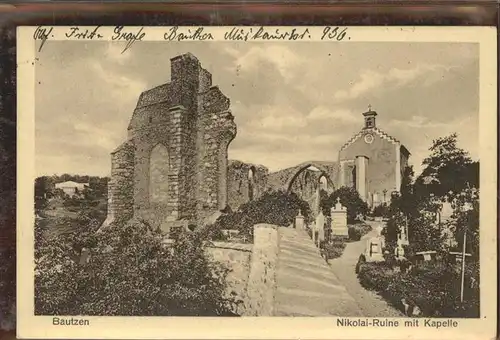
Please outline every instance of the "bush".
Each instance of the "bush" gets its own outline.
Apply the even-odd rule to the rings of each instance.
[[[366,216],[368,212],[368,207],[367,203],[363,201],[359,195],[358,191],[354,188],[350,187],[341,187],[335,191],[327,198],[323,198],[320,202],[321,207],[325,216],[330,216],[330,209],[337,203],[337,199],[340,199],[340,203],[347,209],[347,219],[348,223],[355,223],[358,219],[359,216]]]
[[[400,264],[402,270],[396,273],[388,263],[365,263],[360,266],[358,274],[359,281],[363,287],[377,292],[393,305],[401,308],[401,300],[404,299],[408,304],[419,307],[423,315],[429,317],[437,316],[442,317],[479,317],[479,284],[472,288],[468,283],[464,296],[464,302],[460,304],[460,271],[459,267],[442,264],[426,264],[413,267],[410,271],[405,272],[408,263],[404,262]],[[468,265],[466,275],[469,279],[466,283],[472,278],[478,277],[478,270],[472,265]]]
[[[361,238],[361,231],[352,226],[349,226],[348,229],[349,240],[354,241],[359,241]]]
[[[382,203],[374,208],[372,214],[375,217],[388,217],[389,215],[389,208],[387,204],[388,203]]]
[[[323,250],[326,260],[333,259],[340,257],[342,255],[346,245],[344,238],[339,237],[335,237],[328,243],[324,243]]]
[[[249,240],[253,239],[253,225],[260,223],[266,223],[286,227],[294,223],[296,217],[300,210],[306,222],[310,221],[311,213],[308,203],[299,198],[296,193],[289,193],[282,191],[274,191],[265,193],[256,200],[244,204],[235,212],[230,212],[219,217],[215,223],[206,229],[210,229],[209,238],[214,240],[221,236],[221,230],[228,229],[234,229],[239,230],[241,236],[246,236]]]
[[[353,225],[348,225],[348,230],[349,240],[354,241],[358,241],[365,235],[372,230],[372,229],[371,225],[367,224],[357,224]]]
[[[173,245],[167,246],[162,243],[163,237],[159,231],[152,230],[149,225],[136,221],[132,221],[124,225],[114,225],[102,231],[94,239],[95,245],[89,242],[84,245],[91,247],[90,261],[85,264],[78,264],[73,257],[77,251],[72,243],[62,238],[55,242],[39,242],[35,265],[35,315],[90,315],[123,316],[127,315],[142,316],[204,316],[231,315],[232,308],[238,301],[226,296],[226,286],[225,279],[227,270],[205,256],[202,239],[193,234],[182,234]]]
[[[390,283],[392,276],[395,275],[394,271],[388,266],[384,265],[380,263],[363,263],[359,269],[358,276],[360,283],[364,288],[378,292],[382,292],[386,291]]]

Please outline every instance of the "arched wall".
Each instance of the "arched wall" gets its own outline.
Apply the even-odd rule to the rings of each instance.
[[[151,149],[149,160],[149,201],[151,205],[157,204],[167,206],[169,195],[169,179],[168,179],[170,163],[168,148],[161,143],[159,143]]]
[[[334,178],[331,177],[327,168],[326,169],[323,165],[316,163],[313,162],[309,163],[304,163],[299,166],[296,167],[294,172],[291,174],[293,174],[287,181],[285,185],[287,192],[290,192],[293,183],[296,179],[303,171],[312,166],[313,167],[317,168],[326,179],[327,181],[328,186],[332,188],[332,189],[335,188],[335,182]]]

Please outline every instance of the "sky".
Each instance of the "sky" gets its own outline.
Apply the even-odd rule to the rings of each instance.
[[[124,43],[110,42],[49,41],[37,55],[35,99],[35,159],[37,175],[70,174],[109,176],[111,167],[110,153],[126,139],[127,126],[141,92],[170,81],[170,58],[191,51],[213,75],[213,81],[230,100],[238,131],[229,148],[229,158],[263,165],[274,171],[311,160],[336,161],[340,147],[363,127],[363,115],[369,104],[377,113],[377,127],[401,141],[411,152],[410,162],[418,173],[434,139],[457,132],[460,146],[468,151],[473,159],[479,159],[479,50],[477,44],[457,43],[389,43],[367,42],[340,43],[310,42],[280,43],[196,42],[137,42],[123,54]]]

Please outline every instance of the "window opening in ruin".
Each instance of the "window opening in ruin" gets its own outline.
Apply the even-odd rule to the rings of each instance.
[[[168,201],[168,187],[169,183],[168,179],[169,167],[169,155],[168,150],[163,144],[158,144],[151,151],[149,162],[149,195],[150,203],[155,204],[160,204],[165,205]]]
[[[326,179],[325,175],[321,175],[320,179],[319,180],[319,184],[320,190],[322,190],[327,191],[328,187],[327,178]]]
[[[302,184],[301,182],[301,190],[302,192],[307,191],[305,195],[310,196],[315,190],[315,189],[311,182],[311,175],[309,169],[306,169],[305,171],[304,180]]]
[[[254,189],[255,183],[254,178],[255,172],[254,174],[254,169],[253,167],[249,169],[248,174],[248,195],[249,201],[252,201],[254,198]]]

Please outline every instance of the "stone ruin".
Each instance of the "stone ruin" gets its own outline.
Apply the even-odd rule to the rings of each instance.
[[[202,67],[198,59],[188,53],[171,58],[171,81],[141,93],[129,124],[127,140],[112,153],[112,168],[108,191],[108,215],[104,225],[127,221],[134,218],[143,220],[166,231],[175,226],[187,228],[191,224],[201,226],[214,221],[219,211],[227,211],[227,207],[236,210],[243,204],[256,199],[268,190],[279,190],[309,192],[310,199],[304,198],[312,205],[318,208],[318,195],[313,195],[309,184],[318,182],[315,175],[306,180],[308,167],[314,166],[324,174],[329,190],[345,185],[355,187],[366,200],[366,183],[372,183],[366,175],[382,173],[388,179],[383,182],[385,188],[398,187],[400,170],[404,169],[408,152],[400,143],[375,127],[374,110],[364,113],[366,126],[343,146],[339,154],[340,162],[309,161],[271,174],[265,166],[237,161],[228,161],[228,146],[235,137],[237,129],[230,108],[230,101],[217,86],[212,86],[212,75]],[[357,182],[343,179],[342,164],[352,163],[355,156],[358,161]],[[391,161],[375,163],[377,151],[388,149]],[[367,171],[365,157],[358,154],[371,154],[373,171]],[[369,133],[373,140],[361,138]],[[354,174],[353,169],[347,168],[346,172]],[[405,155],[400,157],[401,149]]]
[[[267,180],[269,172],[267,168],[261,165],[242,162],[237,160],[229,160],[227,176],[228,186],[228,205],[233,211],[243,204],[259,198],[267,189]]]
[[[233,116],[230,110],[230,101],[217,86],[212,86],[212,75],[202,67],[198,59],[189,53],[171,58],[171,81],[141,93],[129,124],[127,140],[112,152],[111,178],[109,184],[108,216],[103,225],[108,225],[114,222],[123,222],[135,218],[146,221],[154,227],[159,227],[166,232],[172,227],[186,227],[190,224],[200,225],[207,217],[225,208],[228,202],[227,171],[228,167],[227,150],[237,131]]]

